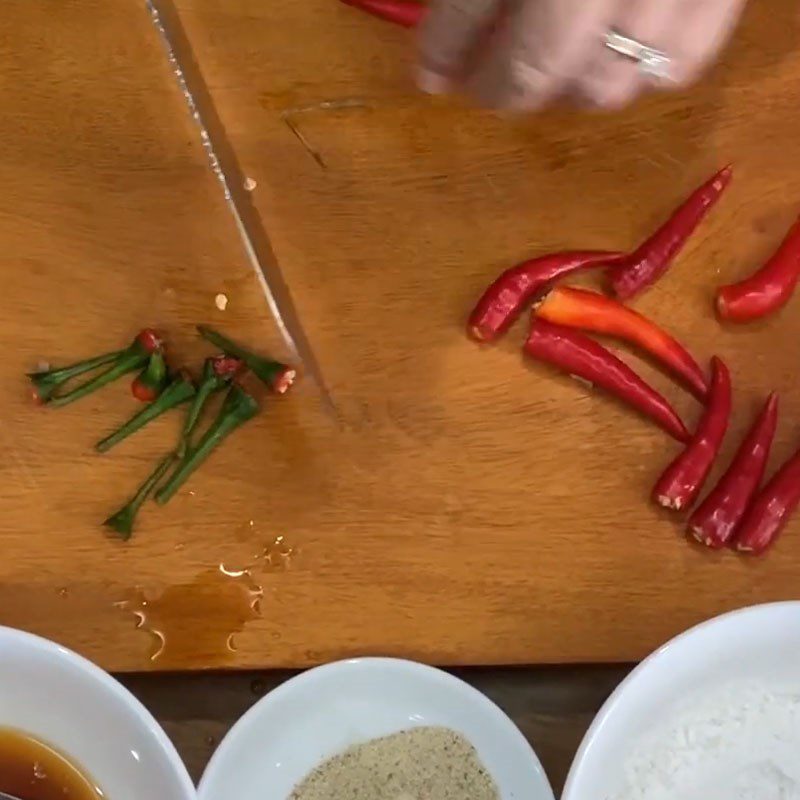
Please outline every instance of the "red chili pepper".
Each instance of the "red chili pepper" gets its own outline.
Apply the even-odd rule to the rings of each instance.
[[[732,167],[728,165],[699,187],[675,210],[667,221],[632,253],[608,271],[611,286],[616,295],[622,299],[629,299],[657,281],[667,270],[699,224],[717,201],[732,179]]]
[[[778,395],[772,393],[741,444],[729,468],[711,492],[692,514],[688,524],[689,530],[698,541],[712,548],[722,548],[732,541],[736,530],[761,482],[776,429],[778,413]]]
[[[656,358],[683,381],[697,398],[704,400],[708,389],[704,372],[687,350],[676,340],[644,316],[614,300],[598,293],[571,287],[557,287],[549,292],[534,310],[537,316],[554,323],[612,336],[641,347]]]
[[[135,399],[139,400],[140,402],[147,403],[151,402],[157,398],[159,393],[158,390],[146,385],[137,377],[131,382],[131,392]]]
[[[557,279],[582,269],[609,265],[623,257],[622,253],[599,251],[566,251],[531,259],[505,271],[487,288],[471,313],[467,325],[468,334],[476,340],[487,342],[496,339],[510,327],[528,302]]]
[[[736,536],[735,545],[736,549],[747,554],[759,555],[769,548],[776,540],[800,501],[800,449],[790,459],[785,462],[752,502],[746,513]]]
[[[721,287],[718,291],[716,304],[719,316],[726,320],[737,322],[746,322],[775,312],[788,302],[791,297],[800,276],[800,217],[794,224],[777,250],[761,269],[741,282]]]
[[[426,7],[416,2],[409,2],[405,0],[341,0],[347,4],[362,10],[374,16],[408,28],[413,28],[420,24],[426,12]]]
[[[147,328],[142,330],[136,335],[136,340],[144,349],[148,353],[153,353],[162,349],[163,345],[163,341],[157,332],[152,329]]]
[[[667,468],[656,483],[653,492],[654,500],[662,506],[677,510],[690,506],[701,489],[718,453],[727,429],[731,407],[731,387],[729,370],[719,358],[713,357],[712,362],[712,381],[706,408],[695,433],[688,445]]]
[[[527,354],[538,360],[548,363],[600,387],[610,392],[654,421],[664,430],[679,441],[686,442],[690,436],[681,420],[666,400],[644,381],[629,367],[598,343],[580,332],[534,317],[524,348]]]

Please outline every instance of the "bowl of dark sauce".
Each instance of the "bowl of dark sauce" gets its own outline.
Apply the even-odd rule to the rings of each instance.
[[[147,710],[119,683],[98,667],[64,647],[30,634],[0,626],[0,792],[25,800],[140,800],[147,797],[162,800],[196,800],[195,790],[184,765],[167,736]]]
[[[22,731],[11,728],[0,728],[0,791],[22,800],[30,797],[36,800],[63,800],[66,796],[72,800],[99,800],[104,796],[92,779],[76,766],[64,755],[51,746]]]

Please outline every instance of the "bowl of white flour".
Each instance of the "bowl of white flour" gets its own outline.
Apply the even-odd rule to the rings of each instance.
[[[569,774],[561,800],[800,800],[800,602],[785,602],[747,608],[710,620],[677,637],[647,658],[626,678],[601,709],[584,738]]]

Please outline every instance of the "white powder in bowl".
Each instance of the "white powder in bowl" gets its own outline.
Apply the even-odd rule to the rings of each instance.
[[[319,765],[293,790],[289,800],[499,800],[499,795],[492,779],[481,762],[473,746],[460,734],[444,727],[426,726],[411,729],[356,745]]]
[[[624,765],[623,789],[608,800],[800,800],[800,685],[769,685],[752,682],[738,682],[725,684],[687,703],[655,724],[641,740]]]

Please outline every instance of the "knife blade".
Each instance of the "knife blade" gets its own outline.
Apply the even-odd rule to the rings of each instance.
[[[244,248],[281,335],[289,349],[315,384],[328,411],[335,414],[336,409],[319,364],[301,321],[259,213],[245,187],[245,177],[197,62],[188,36],[172,0],[146,0],[146,6],[164,46],[172,69],[191,114],[198,126],[201,140],[211,168],[219,181],[227,203],[236,223]]]

